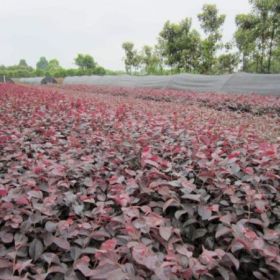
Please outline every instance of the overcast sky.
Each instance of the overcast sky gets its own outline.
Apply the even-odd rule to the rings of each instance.
[[[247,0],[236,0],[232,1],[218,0],[78,0],[0,0],[0,64],[10,65],[17,64],[20,58],[25,58],[30,65],[34,66],[39,57],[44,55],[48,59],[57,58],[64,67],[74,67],[73,60],[77,53],[90,53],[100,65],[116,70],[124,68],[122,59],[123,53],[121,43],[128,40],[133,42],[139,48],[146,44],[154,44],[160,31],[167,20],[177,22],[186,17],[192,17],[194,29],[200,27],[196,16],[201,10],[204,3],[215,3],[221,12],[226,14],[227,18],[223,28],[224,40],[231,40],[235,28],[234,19],[236,14],[248,12],[250,7]]]

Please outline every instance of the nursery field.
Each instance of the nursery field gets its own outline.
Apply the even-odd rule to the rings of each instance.
[[[276,97],[252,95],[231,95],[208,93],[199,94],[170,90],[120,88],[96,86],[65,86],[47,87],[0,84],[0,279],[73,280],[79,279],[120,280],[243,279],[280,279],[280,99]]]

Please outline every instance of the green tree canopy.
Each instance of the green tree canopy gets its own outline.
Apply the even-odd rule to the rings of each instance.
[[[62,69],[62,67],[60,65],[58,60],[56,59],[51,59],[48,64],[48,71],[51,72],[52,72]]]
[[[256,58],[256,42],[257,34],[255,28],[255,27],[257,23],[257,18],[253,15],[239,14],[241,15],[236,16],[235,23],[236,21],[237,29],[234,35],[236,43],[236,45],[239,50],[242,57],[242,68],[243,72],[250,71],[250,62],[255,56]]]
[[[25,59],[20,59],[18,66],[21,68],[28,68],[29,67]]]
[[[202,28],[207,35],[216,34],[220,36],[220,32],[219,32],[221,27],[224,23],[226,16],[224,15],[219,15],[218,12],[217,6],[213,4],[205,4],[203,7],[202,12],[198,16]]]
[[[214,71],[218,74],[223,74],[227,73],[228,74],[233,73],[238,66],[239,62],[239,57],[238,53],[232,52],[232,50],[233,44],[229,43],[225,44],[225,52],[218,56],[217,60],[216,71]]]
[[[178,23],[172,23],[169,21],[166,22],[162,30],[159,35],[159,40],[158,44],[161,51],[161,55],[165,58],[165,63],[171,67],[176,69],[177,71],[181,71],[181,70],[190,72],[195,71],[195,69],[199,63],[200,49],[200,43],[201,41],[199,33],[195,30],[191,29],[192,22],[190,18],[185,18],[184,20]]]
[[[224,23],[226,16],[224,15],[220,15],[216,5],[206,4],[203,7],[202,12],[198,16],[200,23],[202,29],[207,36],[207,38],[202,41],[202,62],[200,72],[207,74],[213,73],[213,70],[215,66],[216,60],[216,51],[223,46],[219,43],[222,37],[221,28]]]
[[[148,74],[156,73],[161,71],[161,68],[160,59],[157,52],[156,51],[153,47],[146,45],[145,45],[142,50],[141,57],[142,65],[143,63],[145,73]]]
[[[235,33],[235,38],[237,46],[242,54],[243,60],[242,66],[244,71],[265,73],[278,72],[280,71],[280,63],[277,54],[277,49],[279,48],[280,38],[280,4],[279,0],[249,0],[253,10],[248,14],[241,14],[236,16],[237,29]]]
[[[41,57],[37,63],[36,65],[36,69],[38,70],[47,71],[48,67],[48,62],[46,58],[45,57]]]
[[[137,50],[134,49],[134,44],[131,42],[124,42],[122,45],[123,50],[124,48],[125,56],[124,60],[126,72],[130,74],[132,73],[133,66],[135,69],[139,68],[139,66],[141,62],[141,57],[138,53]]]
[[[90,69],[94,69],[97,65],[94,59],[91,55],[87,54],[78,54],[74,61],[75,61],[75,63],[80,69],[85,70]]]

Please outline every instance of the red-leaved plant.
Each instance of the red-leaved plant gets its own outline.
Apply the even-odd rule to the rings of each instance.
[[[15,85],[0,85],[0,279],[67,279],[109,279],[113,280],[140,279],[280,279],[280,256],[279,252],[280,230],[280,161],[279,98],[252,95],[244,96],[210,94],[199,94],[166,90],[115,88],[90,86],[34,87]]]

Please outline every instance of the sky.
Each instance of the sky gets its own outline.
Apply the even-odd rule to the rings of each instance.
[[[132,41],[139,50],[145,44],[152,45],[156,43],[158,35],[166,21],[178,22],[186,17],[191,17],[193,21],[193,27],[199,30],[199,23],[197,17],[205,3],[211,3],[216,4],[220,12],[226,14],[227,18],[223,28],[224,42],[232,39],[235,28],[235,15],[248,12],[250,8],[247,0],[124,0],[24,0],[0,0],[0,65],[13,65],[18,63],[21,58],[25,58],[29,65],[35,66],[40,56],[44,56],[48,59],[57,58],[63,67],[74,67],[74,57],[79,53],[87,53],[92,55],[99,65],[109,69],[118,70],[124,70],[123,58],[124,54],[121,46],[124,41]]]

